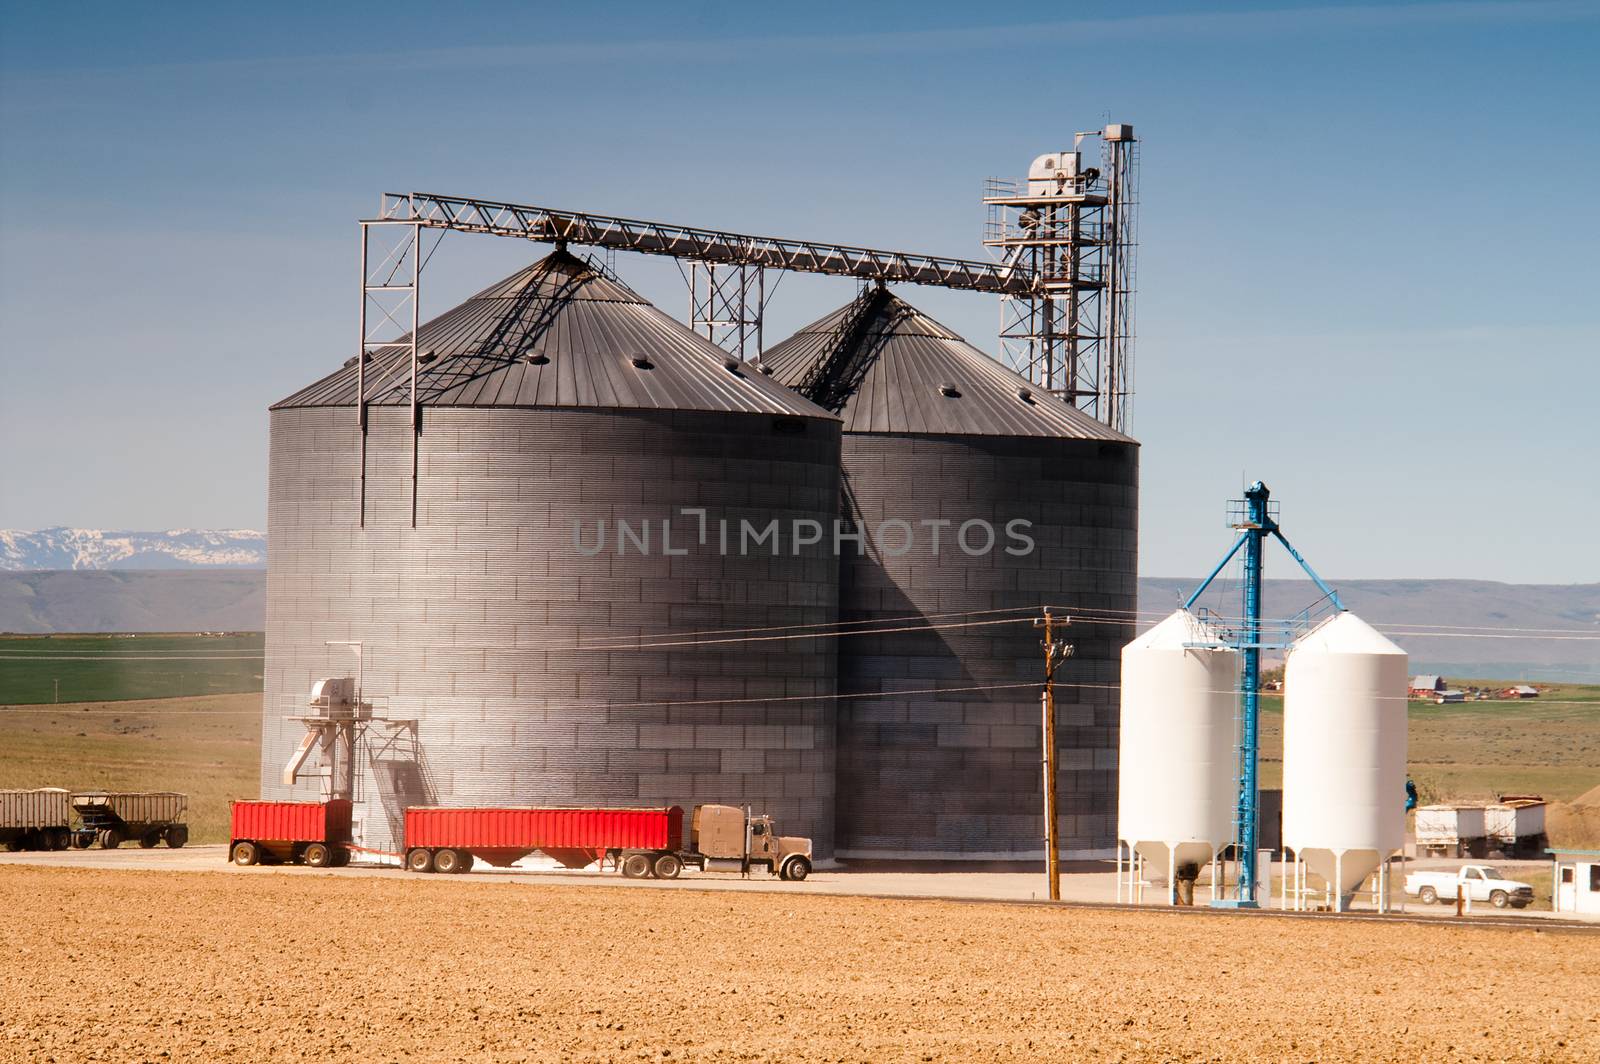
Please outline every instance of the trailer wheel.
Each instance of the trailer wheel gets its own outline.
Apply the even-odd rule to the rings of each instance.
[[[459,870],[464,873],[472,871],[475,865],[476,860],[472,853],[468,851],[460,851],[461,866]]]
[[[150,849],[155,847],[161,840],[161,833],[158,829],[146,832],[139,837],[138,844],[142,849]]]
[[[165,842],[169,848],[181,848],[188,842],[188,831],[186,825],[179,824],[169,826],[164,833]]]
[[[683,865],[681,859],[674,854],[668,853],[659,855],[655,860],[653,867],[655,876],[662,879],[676,879],[682,870]]]
[[[1510,901],[1509,896],[1504,890],[1495,890],[1490,895],[1490,901],[1493,906],[1498,909],[1503,909],[1507,907]]]
[[[331,852],[325,844],[318,842],[312,842],[303,850],[302,858],[305,864],[314,868],[324,868],[330,865],[332,857]]]
[[[115,828],[107,828],[99,832],[98,837],[99,846],[104,849],[117,849],[124,840],[120,831]]]
[[[432,873],[435,869],[435,861],[434,854],[428,849],[419,847],[408,851],[406,858],[406,866],[408,870],[420,873]]]
[[[351,851],[343,846],[333,846],[331,854],[333,867],[345,867],[349,865],[351,861]]]
[[[1419,892],[1419,900],[1424,904],[1432,905],[1436,903],[1438,899],[1437,892],[1435,888],[1431,886],[1423,886]]]
[[[795,856],[785,861],[780,870],[780,878],[792,881],[804,881],[811,871],[811,862],[803,856]]]
[[[66,828],[57,828],[50,832],[48,836],[49,847],[54,850],[66,850],[72,845],[73,836],[70,830]]]
[[[22,850],[22,842],[20,838],[8,838],[3,844],[4,851],[8,853],[14,853]]]
[[[433,870],[438,873],[445,874],[454,874],[463,871],[463,862],[459,853],[455,849],[446,848],[437,851],[433,856]]]
[[[647,854],[633,853],[623,858],[621,866],[622,876],[629,878],[644,878],[650,875],[651,869],[651,861]]]
[[[71,838],[71,844],[74,849],[85,849],[89,848],[93,841],[91,834],[84,832],[73,832]]]
[[[234,844],[231,851],[231,859],[234,864],[243,867],[247,867],[257,864],[260,859],[260,851],[254,843],[249,841],[239,841]]]

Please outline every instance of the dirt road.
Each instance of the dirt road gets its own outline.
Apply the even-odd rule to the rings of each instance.
[[[0,1060],[471,1061],[1326,1060],[1600,1059],[1600,984],[1594,935],[1325,921],[794,895],[615,890],[488,880],[91,871],[0,867],[0,909],[7,925],[0,974]]]

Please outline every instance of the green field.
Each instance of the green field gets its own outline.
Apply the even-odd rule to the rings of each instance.
[[[0,636],[0,704],[9,705],[145,699],[262,691],[263,633],[230,633],[218,635],[184,634]]]
[[[1600,784],[1600,685],[1550,685],[1538,699],[1470,702],[1442,706],[1420,701],[1409,702],[1408,766],[1411,778],[1418,784],[1420,802],[1493,799],[1504,793],[1534,793],[1553,801],[1569,802]],[[1282,696],[1263,695],[1261,725],[1261,774],[1263,787],[1281,787],[1283,736]],[[1454,685],[1496,686],[1488,681],[1451,680]]]
[[[259,792],[261,716],[261,695],[252,693],[166,699],[0,707],[0,788],[62,787],[71,790],[173,790],[188,794],[192,842],[227,842],[229,799],[255,797]]]

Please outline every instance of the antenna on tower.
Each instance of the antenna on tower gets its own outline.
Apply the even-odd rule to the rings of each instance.
[[[1133,381],[1134,312],[1138,146],[1131,124],[1111,123],[1100,130],[1075,133],[1072,149],[1036,156],[1024,181],[989,178],[983,199],[989,210],[983,241],[1001,261],[1030,279],[1024,292],[1002,296],[1000,337],[1005,361],[1019,373],[1121,432],[1130,428]],[[1101,140],[1099,166],[1085,166],[1083,144],[1092,137]]]

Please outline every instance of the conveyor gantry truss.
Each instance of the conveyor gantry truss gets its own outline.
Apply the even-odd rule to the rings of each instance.
[[[1029,306],[1053,301],[1056,280],[1041,273],[1033,260],[982,261],[807,240],[754,235],[469,197],[414,192],[383,194],[378,216],[360,221],[362,294],[359,318],[358,414],[364,475],[368,402],[379,387],[390,387],[409,370],[409,400],[412,431],[412,525],[415,521],[416,439],[420,422],[418,387],[421,278],[423,270],[444,234],[451,231],[520,238],[563,246],[568,244],[670,257],[678,261],[689,287],[689,325],[742,361],[759,362],[764,347],[763,316],[769,293],[765,275],[771,270],[849,277],[879,284],[904,283],[994,294]],[[369,380],[369,363],[390,366],[382,380]],[[1111,406],[1078,402],[1096,416]],[[1041,362],[1013,364],[1027,375]],[[430,248],[425,237],[430,230],[438,234]],[[361,513],[365,521],[365,489],[363,476]],[[1070,403],[1079,396],[1057,390]],[[375,236],[387,237],[375,248]],[[379,353],[392,356],[375,363]]]

